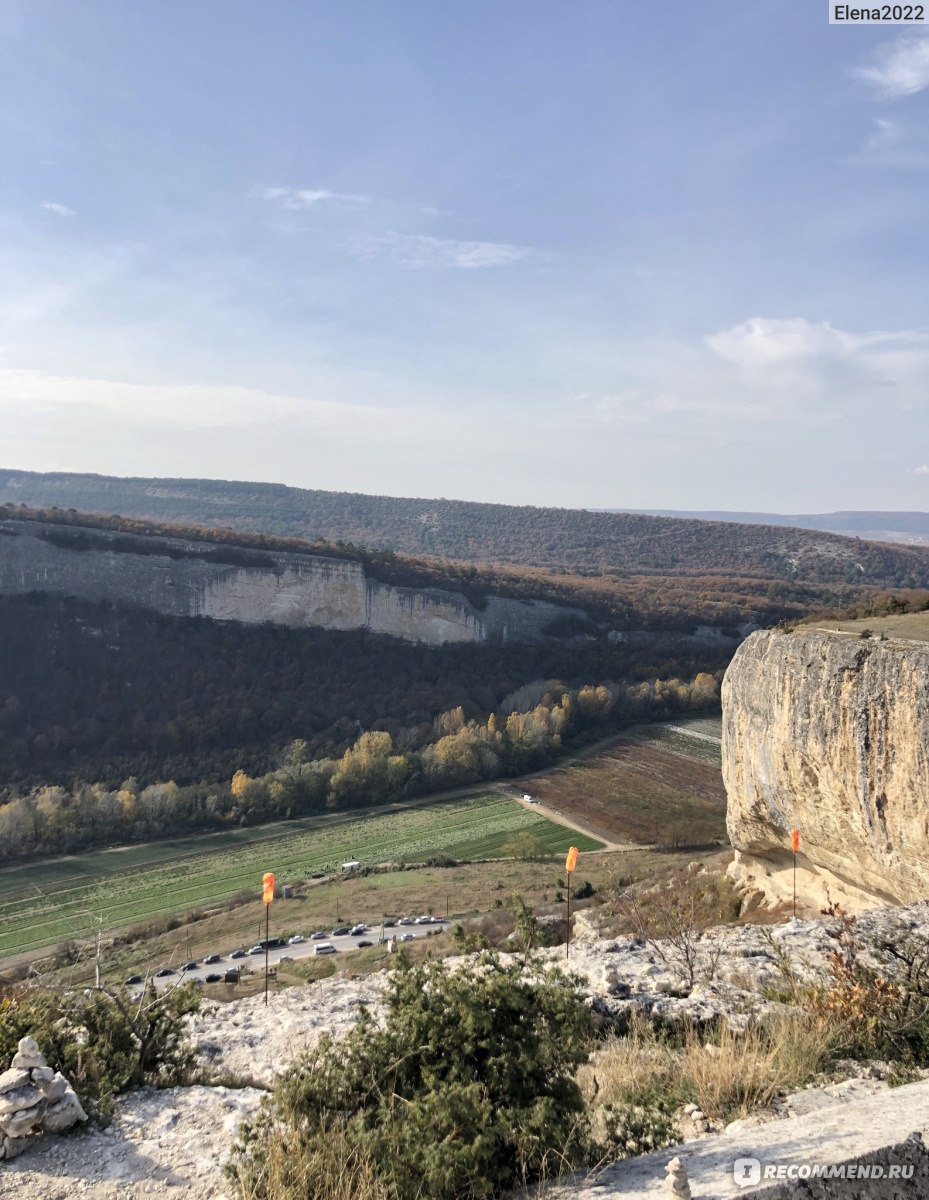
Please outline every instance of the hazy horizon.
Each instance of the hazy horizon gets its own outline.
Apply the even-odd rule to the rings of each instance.
[[[700,6],[625,6],[529,0],[455,8],[417,0],[390,7],[368,0],[348,6],[124,0],[8,0],[0,15],[3,86],[0,203],[0,456],[12,469],[247,480],[362,493],[569,507],[822,514],[840,511],[925,511],[929,506],[929,326],[925,218],[929,164],[929,36],[900,27],[830,27],[825,7],[798,0],[708,0]]]

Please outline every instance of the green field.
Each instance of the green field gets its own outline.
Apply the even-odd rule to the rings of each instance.
[[[526,831],[536,837],[541,853],[562,853],[573,843],[583,850],[601,849],[603,843],[551,822],[495,792],[478,796],[334,823],[295,822],[263,830],[247,830],[103,852],[41,864],[15,866],[0,871],[0,959],[91,934],[99,923],[103,929],[123,928],[162,915],[183,912],[226,900],[247,889],[258,891],[262,873],[273,869],[280,882],[302,879],[353,858],[367,865],[400,860],[418,863],[440,852],[462,860],[506,856],[513,836]]]

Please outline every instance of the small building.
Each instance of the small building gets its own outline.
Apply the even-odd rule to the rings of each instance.
[[[360,869],[361,865],[360,861],[356,860],[350,860],[341,864],[341,871],[346,874],[355,872]]]
[[[294,899],[294,885],[290,884],[282,884],[282,899]]]

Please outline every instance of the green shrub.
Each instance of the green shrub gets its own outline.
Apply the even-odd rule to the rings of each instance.
[[[145,1083],[165,1086],[185,1081],[193,1065],[193,1053],[184,1036],[183,1017],[199,1008],[200,995],[192,984],[157,995],[152,991],[141,1004],[129,1005],[122,996],[102,990],[69,992],[40,989],[14,990],[0,1001],[0,1066],[8,1065],[22,1036],[33,1036],[50,1066],[68,1077],[88,1113],[105,1120],[110,1114],[116,1094]]]
[[[337,1145],[340,1158],[362,1165],[381,1194],[399,1200],[428,1196],[431,1200],[480,1199],[585,1162],[591,1150],[583,1099],[573,1072],[587,1057],[591,1034],[590,1015],[570,980],[552,967],[530,973],[490,952],[452,972],[441,961],[412,965],[401,956],[386,992],[386,1018],[381,1025],[363,1011],[349,1036],[337,1044],[324,1037],[306,1060],[282,1077],[260,1120],[247,1132],[229,1167],[242,1195],[249,1198],[323,1200],[334,1195],[329,1172],[307,1170],[308,1162],[321,1163]]]

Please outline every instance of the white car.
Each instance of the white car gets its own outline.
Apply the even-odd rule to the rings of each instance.
[[[423,915],[415,919],[415,924],[420,925],[433,924],[433,918],[429,915]]]
[[[398,941],[403,942],[407,942],[415,940],[415,934],[409,932],[405,932],[399,936]]]
[[[337,948],[330,942],[319,942],[315,948],[315,952],[317,955],[324,954],[331,954],[337,952]]]
[[[287,940],[289,945],[294,945],[303,943],[305,939],[304,935],[299,934],[295,934]]]

